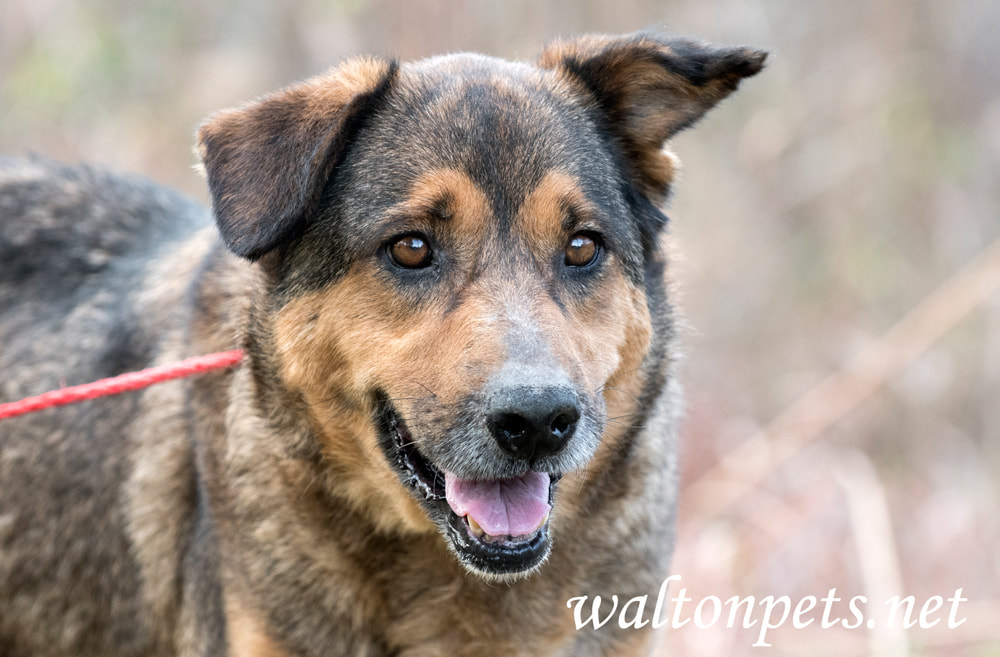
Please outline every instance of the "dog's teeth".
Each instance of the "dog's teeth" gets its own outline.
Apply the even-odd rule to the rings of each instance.
[[[470,529],[470,533],[475,537],[480,538],[484,536],[485,532],[475,520],[471,516],[466,516],[467,521]]]
[[[547,511],[542,519],[539,524],[532,533],[533,534],[541,529],[545,525],[549,518],[550,512],[551,511]]]

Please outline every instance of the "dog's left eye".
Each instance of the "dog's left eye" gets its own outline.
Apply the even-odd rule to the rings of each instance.
[[[426,238],[420,235],[408,235],[393,242],[388,250],[392,262],[398,266],[409,269],[415,269],[424,268],[430,265],[433,259],[433,253]]]
[[[565,248],[564,255],[564,262],[567,266],[574,267],[587,267],[595,263],[600,255],[600,245],[596,237],[586,233],[576,233],[570,239]]]

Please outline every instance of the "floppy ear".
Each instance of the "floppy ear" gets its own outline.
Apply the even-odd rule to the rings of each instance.
[[[662,149],[665,141],[679,131],[690,126],[717,103],[736,89],[741,79],[755,74],[762,69],[767,52],[745,48],[718,48],[690,40],[668,39],[645,33],[638,33],[619,37],[593,35],[550,44],[539,59],[539,66],[561,72],[584,91],[605,121],[605,127],[614,137],[625,156],[634,178],[640,189],[654,200],[662,200],[673,174],[674,162]]]
[[[325,74],[269,95],[247,105],[218,113],[208,118],[198,130],[198,149],[208,180],[215,217],[224,241],[234,253],[254,260],[302,231],[328,179],[342,158],[351,140],[390,86],[397,70],[396,62],[363,58],[349,61]]]

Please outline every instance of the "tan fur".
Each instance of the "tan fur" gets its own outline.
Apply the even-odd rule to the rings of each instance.
[[[565,171],[553,170],[546,173],[539,183],[527,196],[520,211],[518,227],[524,234],[536,253],[545,253],[562,242],[566,236],[564,224],[571,212],[583,222],[576,230],[594,228],[593,222],[587,223],[594,210],[580,188],[576,179]]]
[[[289,653],[281,649],[267,634],[262,623],[247,609],[230,596],[227,600],[226,608],[227,616],[227,636],[229,644],[229,652],[232,657],[292,657]]]

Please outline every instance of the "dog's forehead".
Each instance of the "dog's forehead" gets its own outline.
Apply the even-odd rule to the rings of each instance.
[[[585,104],[559,76],[530,65],[471,54],[459,54],[433,58],[403,65],[389,93],[354,146],[352,157],[367,189],[377,185],[384,193],[403,193],[421,174],[431,169],[454,169],[462,172],[483,190],[499,216],[512,214],[526,194],[554,169],[574,177],[596,202],[606,201],[608,180],[614,175],[614,163],[609,150]]]
[[[522,164],[550,165],[559,162],[572,167],[572,149],[584,146],[597,147],[594,133],[582,102],[557,75],[527,64],[471,54],[460,54],[434,58],[403,67],[394,96],[396,107],[407,115],[420,117],[428,131],[417,134],[433,142],[464,146],[477,153],[503,154]]]

